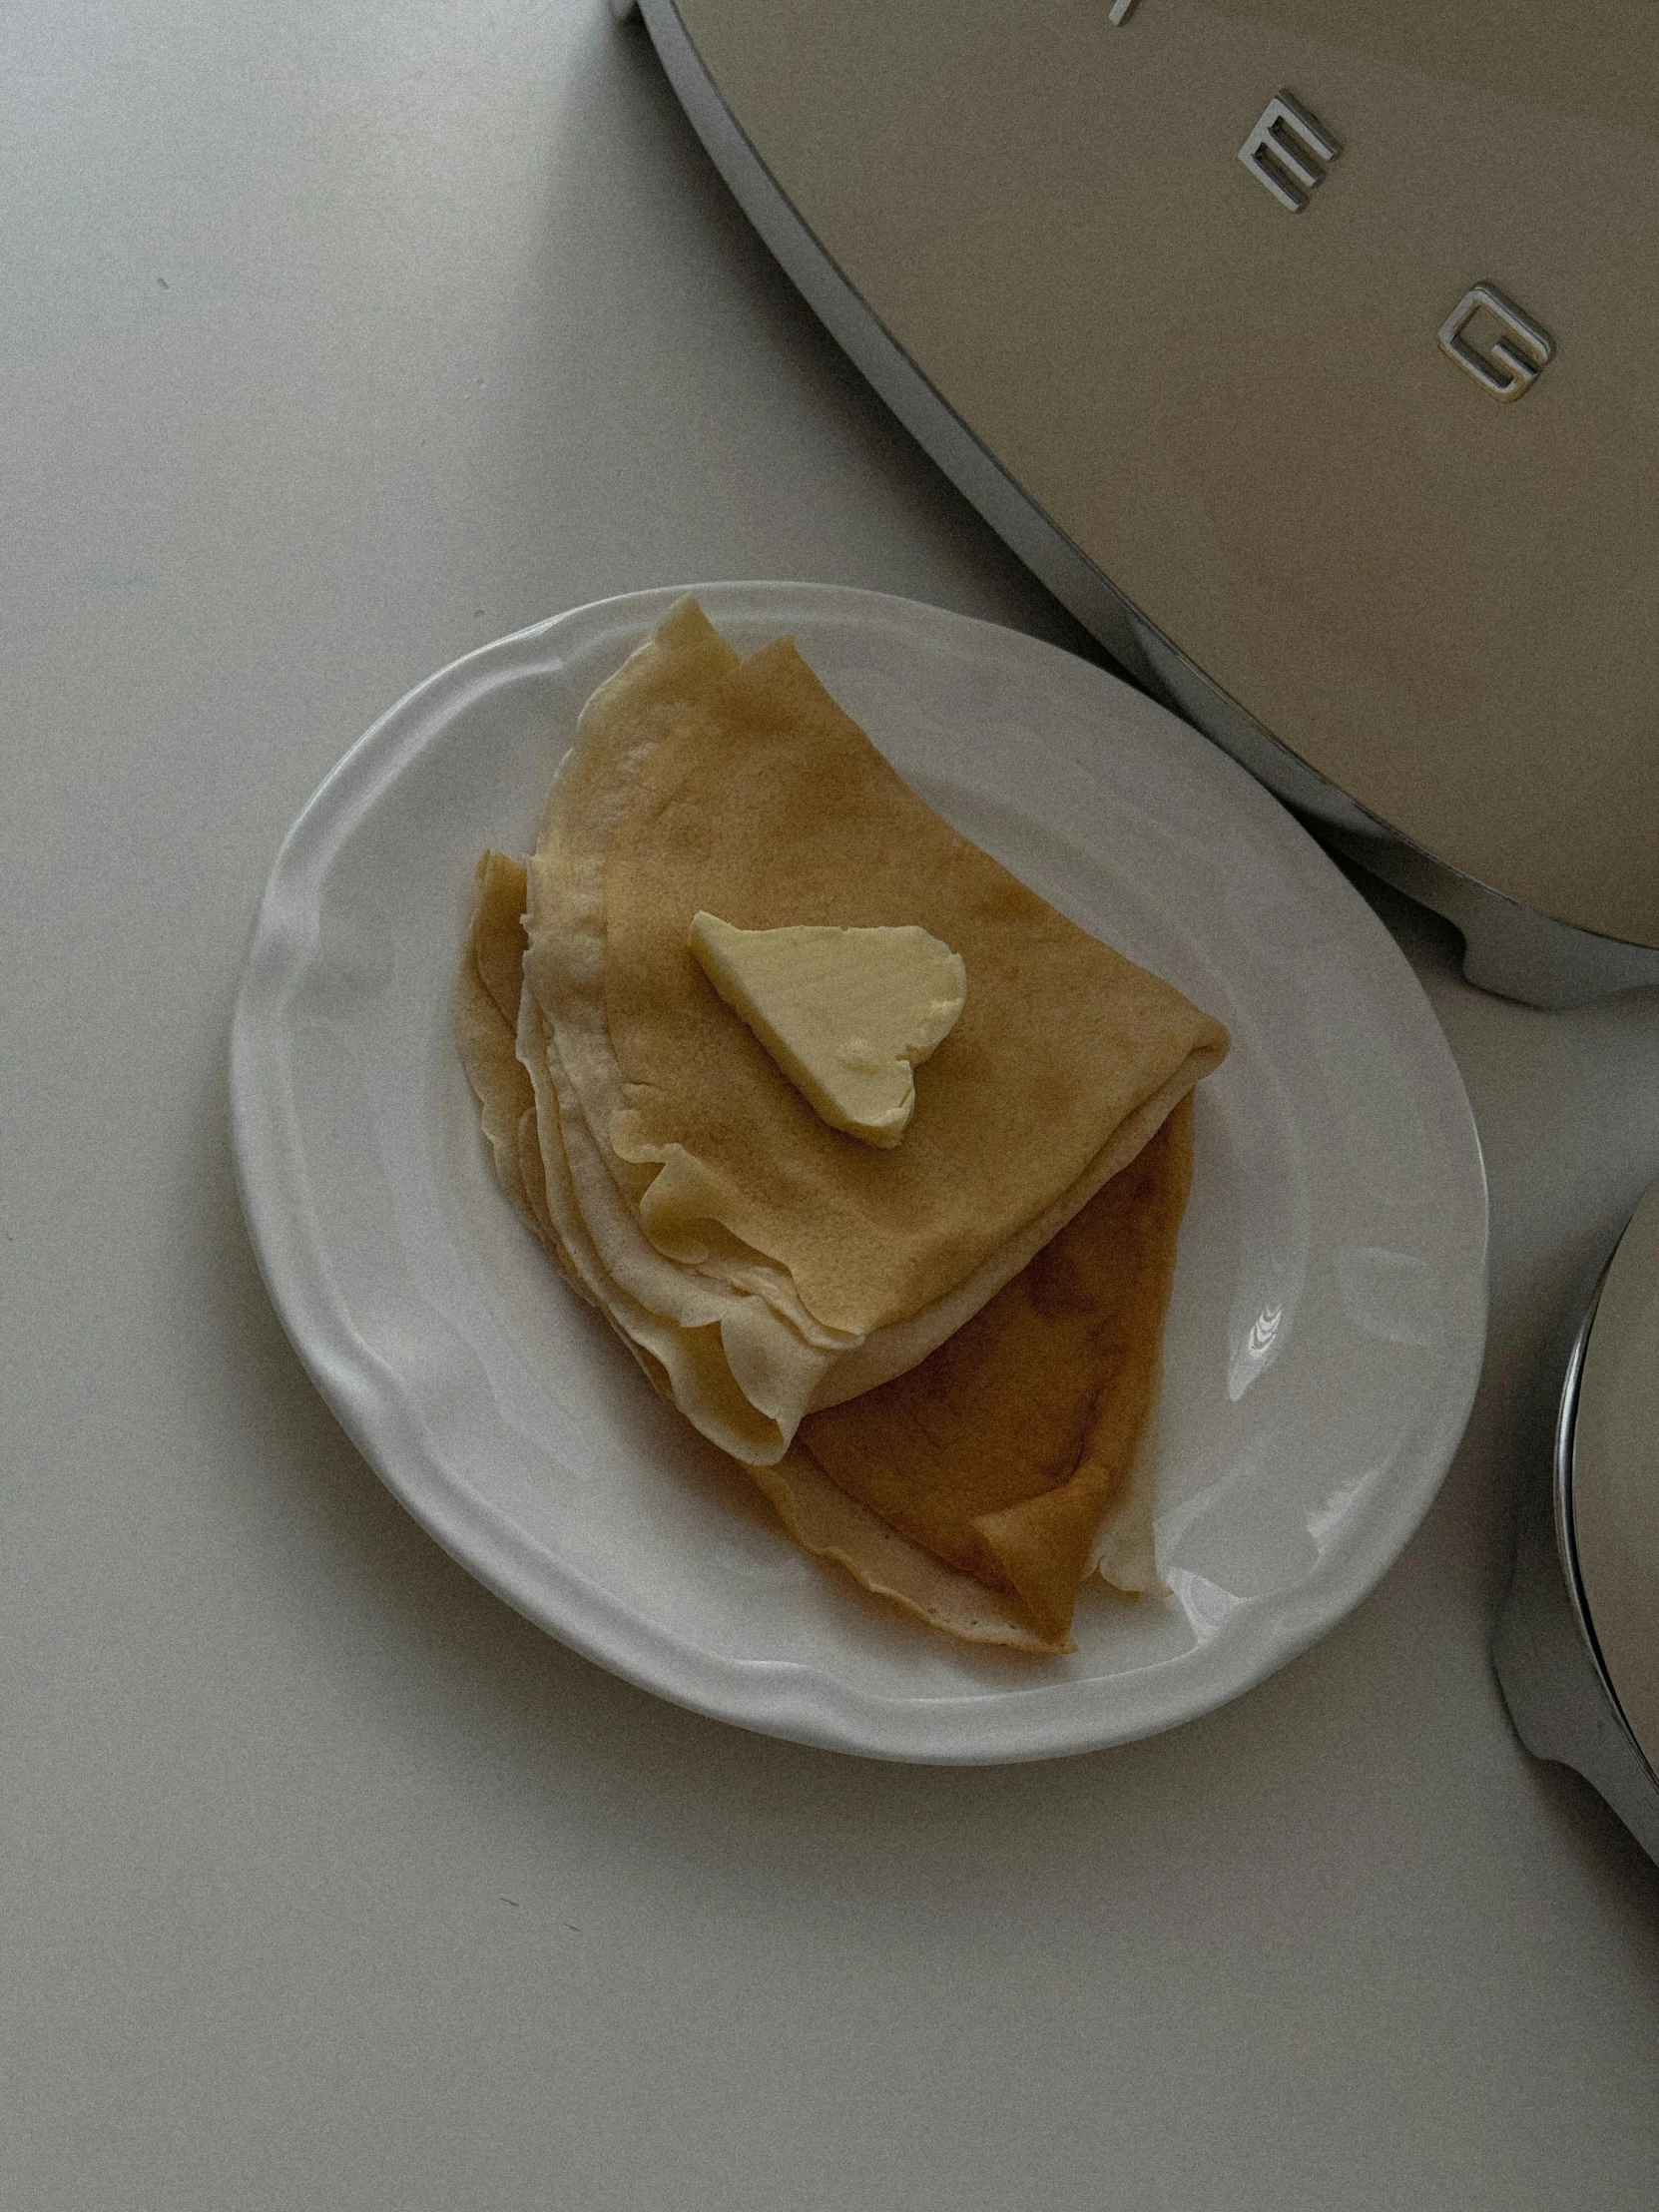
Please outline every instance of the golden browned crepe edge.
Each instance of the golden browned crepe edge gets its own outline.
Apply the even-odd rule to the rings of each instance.
[[[836,1360],[814,1394],[807,1410],[817,1411],[841,1403],[909,1371],[964,1326],[1064,1228],[1114,1176],[1130,1165],[1173,1112],[1213,1068],[1194,1053],[1159,1091],[1128,1115],[1082,1176],[952,1291],[905,1322],[888,1325]]]
[[[1078,1591],[1104,1562],[1107,1578],[1132,1591],[1159,1588],[1151,1516],[1151,1492],[1165,1326],[1193,1170],[1194,1106],[1189,1093],[1130,1167],[1068,1235],[1083,1237],[1073,1264],[1083,1271],[1064,1310],[1073,1316],[1094,1303],[1110,1334],[1073,1350],[1058,1315],[1052,1329],[1037,1298],[1017,1298],[998,1324],[996,1301],[969,1330],[992,1327],[979,1358],[951,1383],[913,1374],[920,1398],[901,1378],[864,1404],[874,1421],[861,1423],[857,1401],[846,1407],[847,1419],[809,1420],[797,1443],[828,1480],[904,1541],[1011,1603],[1039,1637],[1057,1642],[1068,1634]],[[996,1436],[1010,1412],[1019,1418],[1026,1376],[1082,1384],[1092,1405],[1068,1474],[965,1521],[953,1520],[951,1459],[934,1457],[925,1442],[935,1415],[948,1421],[984,1414]],[[1005,1328],[1025,1337],[1030,1361],[1009,1369],[996,1345]],[[1041,1437],[1050,1413],[1044,1379],[1022,1424]],[[920,1497],[906,1489],[924,1464],[931,1470]],[[863,1478],[877,1463],[887,1473],[871,1495]],[[936,1534],[904,1515],[916,1504]]]
[[[620,1094],[605,1025],[601,985],[605,940],[603,912],[603,860],[630,778],[681,709],[739,662],[739,655],[712,625],[694,597],[689,594],[676,601],[583,706],[570,748],[556,767],[527,868],[523,977],[536,999],[592,1138],[614,1183],[634,1204],[651,1178],[615,1154],[609,1124]]]
[[[1137,1351],[1126,1392],[1122,1370],[1116,1386],[1097,1399],[1095,1421],[1081,1457],[1067,1480],[1048,1491],[981,1518],[973,1524],[1043,1633],[1056,1634],[1068,1626],[1077,1592],[1095,1560],[1103,1526],[1130,1478],[1141,1439],[1156,1414],[1161,1391],[1164,1335],[1177,1265],[1180,1233],[1190,1196],[1195,1156],[1193,1098],[1189,1092],[1138,1158],[1155,1170],[1151,1188],[1138,1176],[1131,1232],[1136,1248],[1135,1280],[1144,1282],[1144,1262],[1157,1267],[1154,1295],[1135,1302],[1124,1317],[1120,1343]]]
[[[1001,1647],[1035,1656],[1062,1657],[1077,1650],[1074,1638],[1048,1639],[1037,1633],[1023,1605],[938,1560],[839,1489],[803,1448],[794,1444],[781,1461],[768,1467],[739,1462],[773,1504],[788,1534],[808,1552],[849,1573],[862,1587],[957,1640]],[[1153,1504],[1157,1462],[1158,1405],[1154,1401],[1115,1499],[1109,1503],[1084,1588],[1095,1578],[1127,1599],[1170,1595],[1157,1570]]]
[[[478,1105],[483,1133],[489,1146],[498,1183],[515,1208],[539,1236],[546,1235],[526,1184],[521,1156],[521,1129],[525,1112],[535,1112],[531,1080],[516,1056],[514,1029],[489,983],[498,980],[499,952],[504,907],[511,906],[511,931],[521,938],[521,904],[513,905],[515,863],[499,852],[487,849],[476,862],[474,900],[454,981],[452,1000],[453,1022],[461,1060]],[[523,869],[517,868],[518,897],[522,897]]]
[[[453,985],[452,1016],[460,1057],[475,1099],[499,1186],[530,1229],[550,1252],[568,1283],[589,1305],[597,1303],[579,1276],[549,1215],[533,1085],[516,1049],[516,1025],[502,1005],[522,953],[523,866],[506,855],[488,848],[475,864],[476,893]]]
[[[803,1449],[793,1444],[782,1460],[768,1467],[746,1464],[746,1470],[772,1502],[789,1533],[807,1552],[844,1568],[864,1588],[962,1641],[993,1645],[1042,1656],[1062,1656],[1077,1648],[1070,1639],[1052,1640],[1039,1636],[1018,1604],[939,1561],[835,1486]]]
[[[1158,1457],[1163,1372],[1163,1349],[1161,1341],[1151,1381],[1152,1400],[1115,1497],[1109,1503],[1091,1553],[1089,1573],[1127,1596],[1169,1596],[1171,1591],[1158,1572],[1153,1505]]]

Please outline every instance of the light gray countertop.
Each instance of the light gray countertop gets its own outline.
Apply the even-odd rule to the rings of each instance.
[[[241,11],[190,0],[21,1],[0,16],[4,582],[0,1242],[5,1519],[1,1554],[0,2202],[21,2212],[432,2212],[1047,2208],[1646,2208],[1659,2170],[1659,1875],[1583,1786],[1519,1749],[1487,1663],[1522,1472],[1546,1446],[1550,1345],[1574,1286],[1659,1168],[1659,1001],[1650,993],[1547,1016],[1469,990],[1444,925],[1377,890],[1445,1027],[1471,1093],[1491,1176],[1493,1309],[1488,1367],[1465,1445],[1419,1536],[1352,1619],[1249,1697],[1162,1739],[1047,1766],[959,1772],[876,1766],[739,1733],[657,1702],[568,1654],[474,1584],[413,1525],[354,1453],[300,1373],[263,1292],[238,1215],[225,1122],[226,1027],[251,915],[281,831],[351,739],[414,682],[467,647],[564,607],[650,584],[741,576],[825,577],[941,603],[1077,645],[1077,635],[866,392],[769,262],[708,167],[640,35],[593,0],[305,0]]]

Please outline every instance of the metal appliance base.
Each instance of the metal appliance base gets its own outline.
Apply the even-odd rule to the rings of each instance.
[[[1521,1741],[1534,1756],[1570,1767],[1588,1780],[1655,1862],[1659,1862],[1659,1792],[1584,1644],[1573,1617],[1556,1545],[1547,1487],[1541,1483],[1524,1504],[1514,1577],[1493,1644],[1493,1660],[1504,1699]]]
[[[1552,1471],[1523,1497],[1514,1577],[1493,1642],[1493,1662],[1509,1712],[1523,1743],[1535,1756],[1568,1766],[1583,1776],[1614,1811],[1652,1859],[1659,1864],[1659,1783],[1629,1729],[1599,1657],[1579,1581],[1572,1524],[1573,1445],[1583,1363],[1600,1294],[1599,1279],[1569,1354],[1557,1420]]]

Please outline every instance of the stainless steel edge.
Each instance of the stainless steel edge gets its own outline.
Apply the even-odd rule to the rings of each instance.
[[[1651,1857],[1659,1863],[1659,1784],[1625,1720],[1597,1646],[1578,1571],[1572,1519],[1573,1456],[1579,1393],[1586,1351],[1606,1272],[1604,1267],[1571,1344],[1558,1407],[1548,1479],[1530,1485],[1522,1503],[1514,1575],[1493,1642],[1493,1662],[1508,1710],[1523,1743],[1535,1756],[1571,1767],[1590,1783]]]
[[[670,0],[636,1],[668,79],[715,165],[749,219],[819,317],[910,433],[1005,542],[1113,657],[1168,701],[1351,857],[1452,922],[1464,938],[1464,974],[1479,987],[1541,1007],[1560,1007],[1659,981],[1659,949],[1600,935],[1538,912],[1450,866],[1350,798],[1265,728],[1161,632],[1013,480],[901,349],[802,221],[723,100]],[[635,0],[611,0],[619,18],[637,12]]]
[[[1552,1520],[1558,1560],[1576,1628],[1608,1697],[1616,1700],[1592,1632],[1578,1568],[1572,1520],[1571,1493],[1577,1413],[1588,1343],[1612,1259],[1609,1255],[1571,1344],[1558,1406],[1553,1443],[1551,1492]]]
[[[1341,791],[1264,728],[1136,611],[1130,610],[1146,657],[1166,698],[1300,814],[1309,818],[1338,849],[1453,923],[1464,939],[1464,974],[1480,988],[1548,1009],[1576,1004],[1623,989],[1659,985],[1659,949],[1609,938],[1542,914],[1441,860]]]
[[[1574,1623],[1607,1702],[1617,1720],[1659,1820],[1659,1780],[1628,1723],[1596,1636],[1579,1564],[1574,1515],[1577,1421],[1585,1359],[1606,1278],[1618,1249],[1616,1245],[1575,1340],[1564,1384],[1557,1424],[1552,1485],[1553,1513],[1557,1550]]]

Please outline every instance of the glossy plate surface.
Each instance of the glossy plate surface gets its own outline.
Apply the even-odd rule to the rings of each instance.
[[[359,1448],[432,1535],[486,1584],[578,1651],[655,1692],[746,1726],[848,1751],[921,1761],[1006,1761],[1080,1751],[1151,1733],[1210,1709],[1259,1680],[1347,1613],[1395,1557],[1433,1496],[1463,1431],[1484,1338],[1486,1203],[1479,1148],[1459,1076],[1416,979],[1369,907],[1280,806],[1207,740],[1106,673],[1039,642],[938,610],[837,587],[735,583],[699,589],[708,613],[743,651],[787,630],[836,697],[932,806],[1082,924],[1169,978],[1233,1029],[1233,1054],[1199,1096],[1197,1170],[1168,1330],[1157,1523],[1168,1601],[1083,1595],[1074,1657],[1040,1663],[950,1644],[794,1549],[749,1481],[654,1398],[603,1323],[569,1296],[495,1188],[449,1029],[449,991],[478,850],[528,848],[549,777],[582,703],[674,598],[660,591],[589,606],[484,648],[433,677],[376,724],[320,788],[282,845],[259,914],[233,1026],[231,1106],[243,1200],[267,1283],[301,1360]]]

